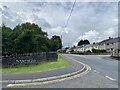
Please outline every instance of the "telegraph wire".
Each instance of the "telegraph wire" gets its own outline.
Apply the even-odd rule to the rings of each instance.
[[[70,14],[68,18],[66,23],[65,28],[68,26],[68,23],[72,14],[73,11],[76,3],[76,0],[75,0],[73,4],[72,8],[70,12]],[[61,36],[61,42],[63,42],[62,35]],[[63,45],[62,43],[62,47],[63,49]]]
[[[75,0],[72,7],[71,11],[66,23],[65,28],[67,27],[69,21],[73,11],[76,3],[76,0]]]

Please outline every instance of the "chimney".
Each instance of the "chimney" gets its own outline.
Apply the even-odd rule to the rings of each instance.
[[[111,37],[108,38],[111,39]]]

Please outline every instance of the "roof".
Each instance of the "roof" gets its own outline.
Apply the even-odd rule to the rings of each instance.
[[[111,38],[104,40],[98,43],[100,44],[113,43],[120,42],[120,37],[116,37],[118,38]]]

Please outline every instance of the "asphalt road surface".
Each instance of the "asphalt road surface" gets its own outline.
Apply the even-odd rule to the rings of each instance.
[[[73,60],[73,59],[86,64],[90,66],[91,67],[91,71],[87,74],[83,76],[81,76],[77,78],[69,80],[67,80],[55,83],[51,83],[42,85],[37,85],[27,86],[21,87],[23,88],[27,87],[28,88],[118,88],[118,75],[120,75],[120,73],[118,73],[118,63],[119,61],[111,59],[109,56],[105,55],[81,55],[67,54],[63,54],[62,56],[67,59],[72,60]]]
[[[108,55],[71,55],[69,56],[84,63],[90,65],[91,68],[96,72],[100,74],[109,78],[110,76],[111,80],[113,80],[118,82],[118,61],[116,60],[111,59]],[[119,74],[120,76],[120,73]]]

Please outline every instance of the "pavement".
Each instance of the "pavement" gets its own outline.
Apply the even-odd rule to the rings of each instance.
[[[65,54],[61,56],[64,56],[62,57],[67,59],[65,60],[67,60],[74,66],[74,70],[78,70],[76,69],[84,67],[82,66],[81,66],[79,62],[81,62],[90,66],[92,70],[88,73],[87,74],[73,79],[61,81],[62,82],[46,83],[47,84],[35,83],[30,85],[24,84],[24,86],[17,86],[20,88],[118,88],[118,74],[119,76],[118,67],[118,63],[120,62],[109,58],[109,56],[103,55],[79,55],[69,54]],[[76,61],[74,60],[78,61],[78,62],[74,62]]]

